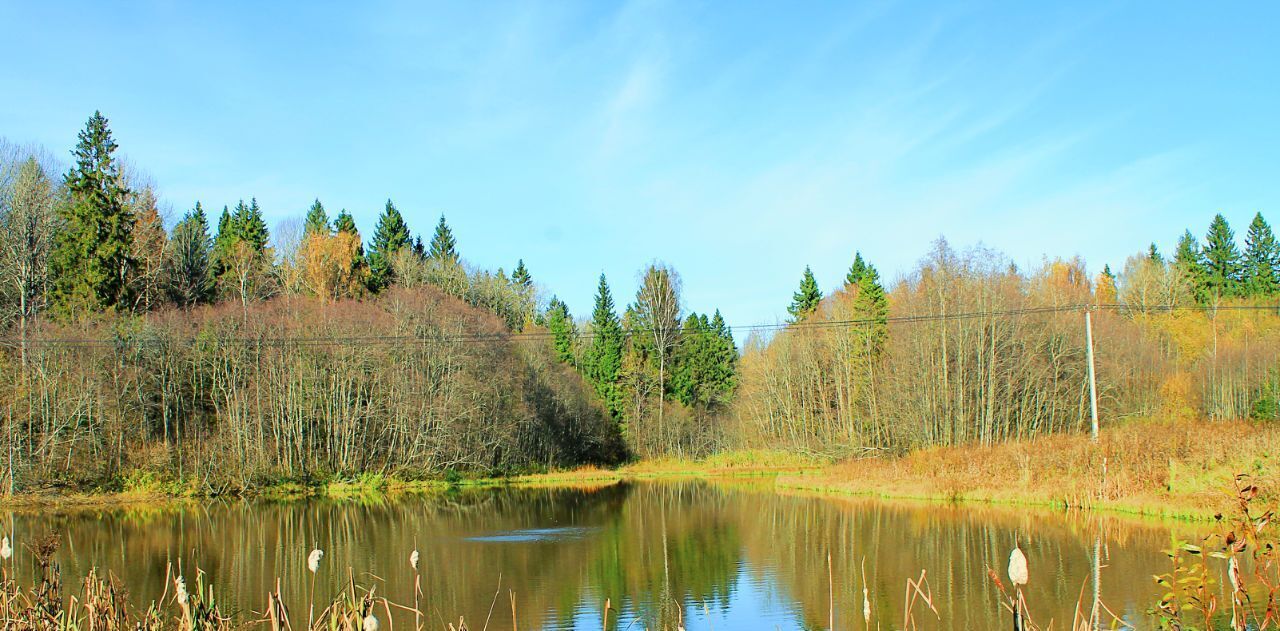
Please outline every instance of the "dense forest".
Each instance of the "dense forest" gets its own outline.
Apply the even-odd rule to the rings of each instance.
[[[509,273],[470,266],[443,215],[425,242],[389,199],[367,242],[345,208],[332,217],[321,201],[269,230],[256,198],[225,204],[215,220],[199,200],[178,217],[166,212],[150,179],[120,158],[106,118],[95,112],[81,133],[68,168],[46,150],[0,142],[0,389],[4,486],[10,492],[52,486],[119,488],[141,477],[162,477],[198,493],[237,492],[281,480],[323,480],[374,472],[417,478],[453,471],[499,473],[659,457],[698,457],[718,450],[767,447],[838,457],[1083,430],[1090,423],[1084,313],[1092,318],[1101,413],[1108,424],[1127,417],[1191,416],[1274,419],[1280,416],[1280,247],[1261,213],[1250,223],[1241,247],[1224,217],[1214,217],[1203,242],[1187,231],[1169,258],[1155,246],[1093,276],[1080,259],[1054,259],[1026,272],[989,249],[955,250],[941,238],[916,269],[887,284],[874,266],[856,254],[842,286],[826,294],[806,268],[783,325],[738,328],[741,347],[720,313],[692,313],[684,306],[679,273],[659,261],[643,268],[633,301],[620,306],[602,274],[592,312],[576,317],[518,260]]]
[[[677,272],[657,262],[644,269],[639,294],[619,313],[604,275],[590,322],[575,322],[564,303],[540,289],[521,259],[509,273],[470,267],[443,215],[427,241],[412,232],[394,202],[388,200],[367,243],[345,208],[332,217],[319,199],[302,216],[269,229],[256,199],[228,204],[213,222],[200,201],[179,217],[166,218],[153,183],[121,159],[105,117],[95,112],[81,133],[66,174],[47,150],[0,144],[0,324],[3,328],[4,476],[8,491],[47,485],[114,488],[138,477],[178,479],[193,492],[236,492],[280,480],[323,480],[374,472],[413,477],[455,471],[499,473],[592,463],[611,464],[639,455],[705,453],[716,444],[707,418],[723,412],[733,388],[738,350],[721,315],[688,313],[681,305]]]

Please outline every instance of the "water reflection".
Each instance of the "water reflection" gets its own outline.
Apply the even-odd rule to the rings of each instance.
[[[377,502],[237,503],[203,505],[178,509],[4,515],[22,541],[57,528],[65,542],[57,557],[68,582],[77,581],[94,564],[124,579],[134,601],[144,605],[162,594],[167,563],[179,564],[189,573],[197,564],[219,588],[223,603],[246,618],[262,610],[277,576],[294,611],[305,611],[309,584],[305,555],[314,547],[326,550],[315,590],[324,598],[347,585],[349,566],[357,583],[378,585],[378,593],[400,603],[413,603],[414,575],[408,555],[418,549],[425,611],[436,629],[463,616],[476,627],[492,614],[489,629],[510,629],[512,595],[520,629],[600,629],[606,600],[610,603],[607,628],[768,629],[826,629],[833,615],[836,629],[862,629],[863,564],[875,628],[901,627],[906,580],[926,572],[941,619],[919,609],[915,618],[927,629],[982,629],[1008,625],[986,567],[1002,572],[1016,537],[1030,561],[1032,581],[1025,592],[1035,621],[1068,628],[1078,602],[1086,615],[1092,604],[1095,549],[1100,558],[1101,600],[1141,628],[1147,626],[1145,612],[1158,595],[1150,576],[1167,568],[1171,527],[1037,512],[836,500],[778,495],[768,486],[691,483],[623,483],[583,489],[486,489]],[[15,560],[18,572],[30,576],[31,556],[23,551]]]

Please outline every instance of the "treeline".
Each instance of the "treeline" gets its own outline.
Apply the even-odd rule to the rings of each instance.
[[[651,265],[637,299],[618,316],[604,276],[592,320],[577,323],[557,298],[544,302],[523,259],[507,274],[467,266],[443,215],[427,241],[413,233],[394,202],[388,200],[367,243],[345,208],[332,217],[318,199],[302,217],[269,228],[256,198],[224,206],[214,222],[199,200],[168,227],[153,184],[120,159],[106,118],[95,112],[79,135],[71,167],[57,179],[58,163],[40,150],[0,144],[0,329],[4,330],[4,434],[7,485],[11,490],[36,483],[110,484],[141,471],[174,475],[209,490],[246,488],[279,478],[320,478],[375,470],[422,476],[450,469],[489,472],[613,462],[636,455],[704,453],[718,443],[710,417],[723,410],[734,388],[737,350],[722,317],[684,312],[677,274],[663,265]],[[388,336],[394,344],[368,343]]]
[[[732,334],[718,310],[712,315],[684,312],[679,274],[667,266],[654,263],[643,272],[635,299],[619,317],[606,277],[601,274],[591,319],[580,327],[573,320],[566,305],[553,297],[545,321],[554,338],[554,345],[561,360],[578,369],[616,420],[633,451],[642,458],[669,455],[691,457],[708,454],[721,445],[720,420],[736,388],[738,353]]]
[[[106,118],[96,112],[79,136],[72,167],[60,181],[51,178],[52,159],[39,160],[35,152],[9,146],[0,169],[0,201],[4,202],[3,323],[16,323],[21,333],[32,319],[45,312],[61,321],[79,321],[109,314],[138,314],[173,306],[185,308],[228,301],[247,307],[250,303],[279,296],[308,296],[330,301],[373,296],[393,286],[434,284],[468,303],[492,311],[517,331],[535,319],[537,302],[532,278],[521,260],[511,275],[466,269],[456,249],[456,240],[442,215],[429,244],[413,234],[393,202],[388,199],[367,248],[351,214],[343,209],[331,220],[321,201],[315,200],[302,221],[283,221],[272,235],[256,198],[223,207],[214,227],[199,200],[167,232],[154,187],[119,161]]]
[[[876,271],[857,255],[843,286],[825,297],[807,268],[791,305],[793,323],[771,339],[749,339],[742,361],[742,384],[725,438],[732,445],[789,447],[823,454],[844,455],[976,442],[982,444],[1058,431],[1084,431],[1090,422],[1084,311],[1092,310],[1101,412],[1104,424],[1135,416],[1280,419],[1280,247],[1261,213],[1252,220],[1241,250],[1226,219],[1215,216],[1202,243],[1187,231],[1169,261],[1154,247],[1129,259],[1118,277],[1107,266],[1093,278],[1079,259],[1049,261],[1027,274],[998,252],[980,248],[959,252],[941,239],[919,265],[885,293]]]
[[[1000,440],[1082,429],[1090,422],[1083,310],[1092,309],[1103,422],[1130,416],[1280,417],[1280,246],[1260,213],[1239,244],[1225,218],[1215,216],[1203,241],[1186,232],[1169,258],[1154,246],[1128,260],[1118,276],[1107,266],[1093,276],[1079,259],[1049,261],[1025,272],[991,249],[956,250],[941,240],[914,270],[887,286],[875,267],[856,254],[840,288],[825,295],[807,267],[789,306],[790,323],[770,338],[757,334],[739,349],[722,315],[689,312],[677,271],[657,261],[643,269],[634,299],[620,307],[601,274],[592,312],[577,319],[557,297],[546,299],[521,259],[509,273],[465,265],[443,215],[425,242],[389,199],[368,242],[345,208],[332,217],[318,199],[303,216],[269,230],[256,198],[226,205],[212,222],[200,201],[167,228],[153,184],[119,159],[106,119],[95,113],[81,133],[65,176],[46,153],[0,144],[0,323],[2,342],[5,477],[11,488],[53,479],[84,484],[120,479],[136,471],[176,472],[209,488],[245,488],[269,479],[348,475],[375,470],[422,476],[450,469],[503,471],[660,456],[697,457],[724,448],[767,445],[836,456]]]

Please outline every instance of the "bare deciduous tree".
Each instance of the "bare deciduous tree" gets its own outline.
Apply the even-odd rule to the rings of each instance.
[[[637,293],[635,308],[638,323],[642,329],[641,334],[648,336],[653,342],[659,370],[658,387],[659,396],[658,417],[658,437],[663,436],[666,380],[666,366],[680,333],[680,323],[681,307],[680,302],[681,282],[677,273],[665,264],[655,262],[646,269],[640,280],[640,287]]]
[[[21,163],[8,191],[0,202],[0,271],[16,299],[16,315],[19,325],[22,362],[26,362],[27,332],[30,321],[42,309],[47,281],[47,264],[52,245],[53,230],[55,219],[55,201],[53,185],[35,158],[31,157]]]

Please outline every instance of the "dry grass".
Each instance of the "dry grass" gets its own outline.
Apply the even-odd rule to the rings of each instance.
[[[1200,518],[1231,510],[1234,494],[1230,483],[1236,474],[1250,474],[1262,489],[1280,489],[1280,469],[1273,460],[1280,451],[1280,426],[1263,423],[1191,421],[1135,421],[1104,430],[1097,445],[1083,435],[1059,435],[998,445],[927,449],[898,458],[872,458],[847,461],[811,474],[780,477],[778,486],[824,491],[892,497],[1062,505],[1168,516]]]
[[[774,450],[743,450],[725,452],[698,459],[665,458],[642,460],[614,469],[591,466],[539,474],[523,475],[505,478],[467,480],[463,485],[483,485],[506,484],[522,486],[597,487],[628,479],[641,479],[695,477],[737,477],[770,476],[819,470],[826,462],[803,455]]]
[[[669,458],[645,460],[622,467],[620,471],[624,476],[643,477],[669,475],[770,475],[780,473],[791,473],[817,469],[825,463],[820,460],[801,454],[778,450],[743,450],[718,453],[699,460]]]

